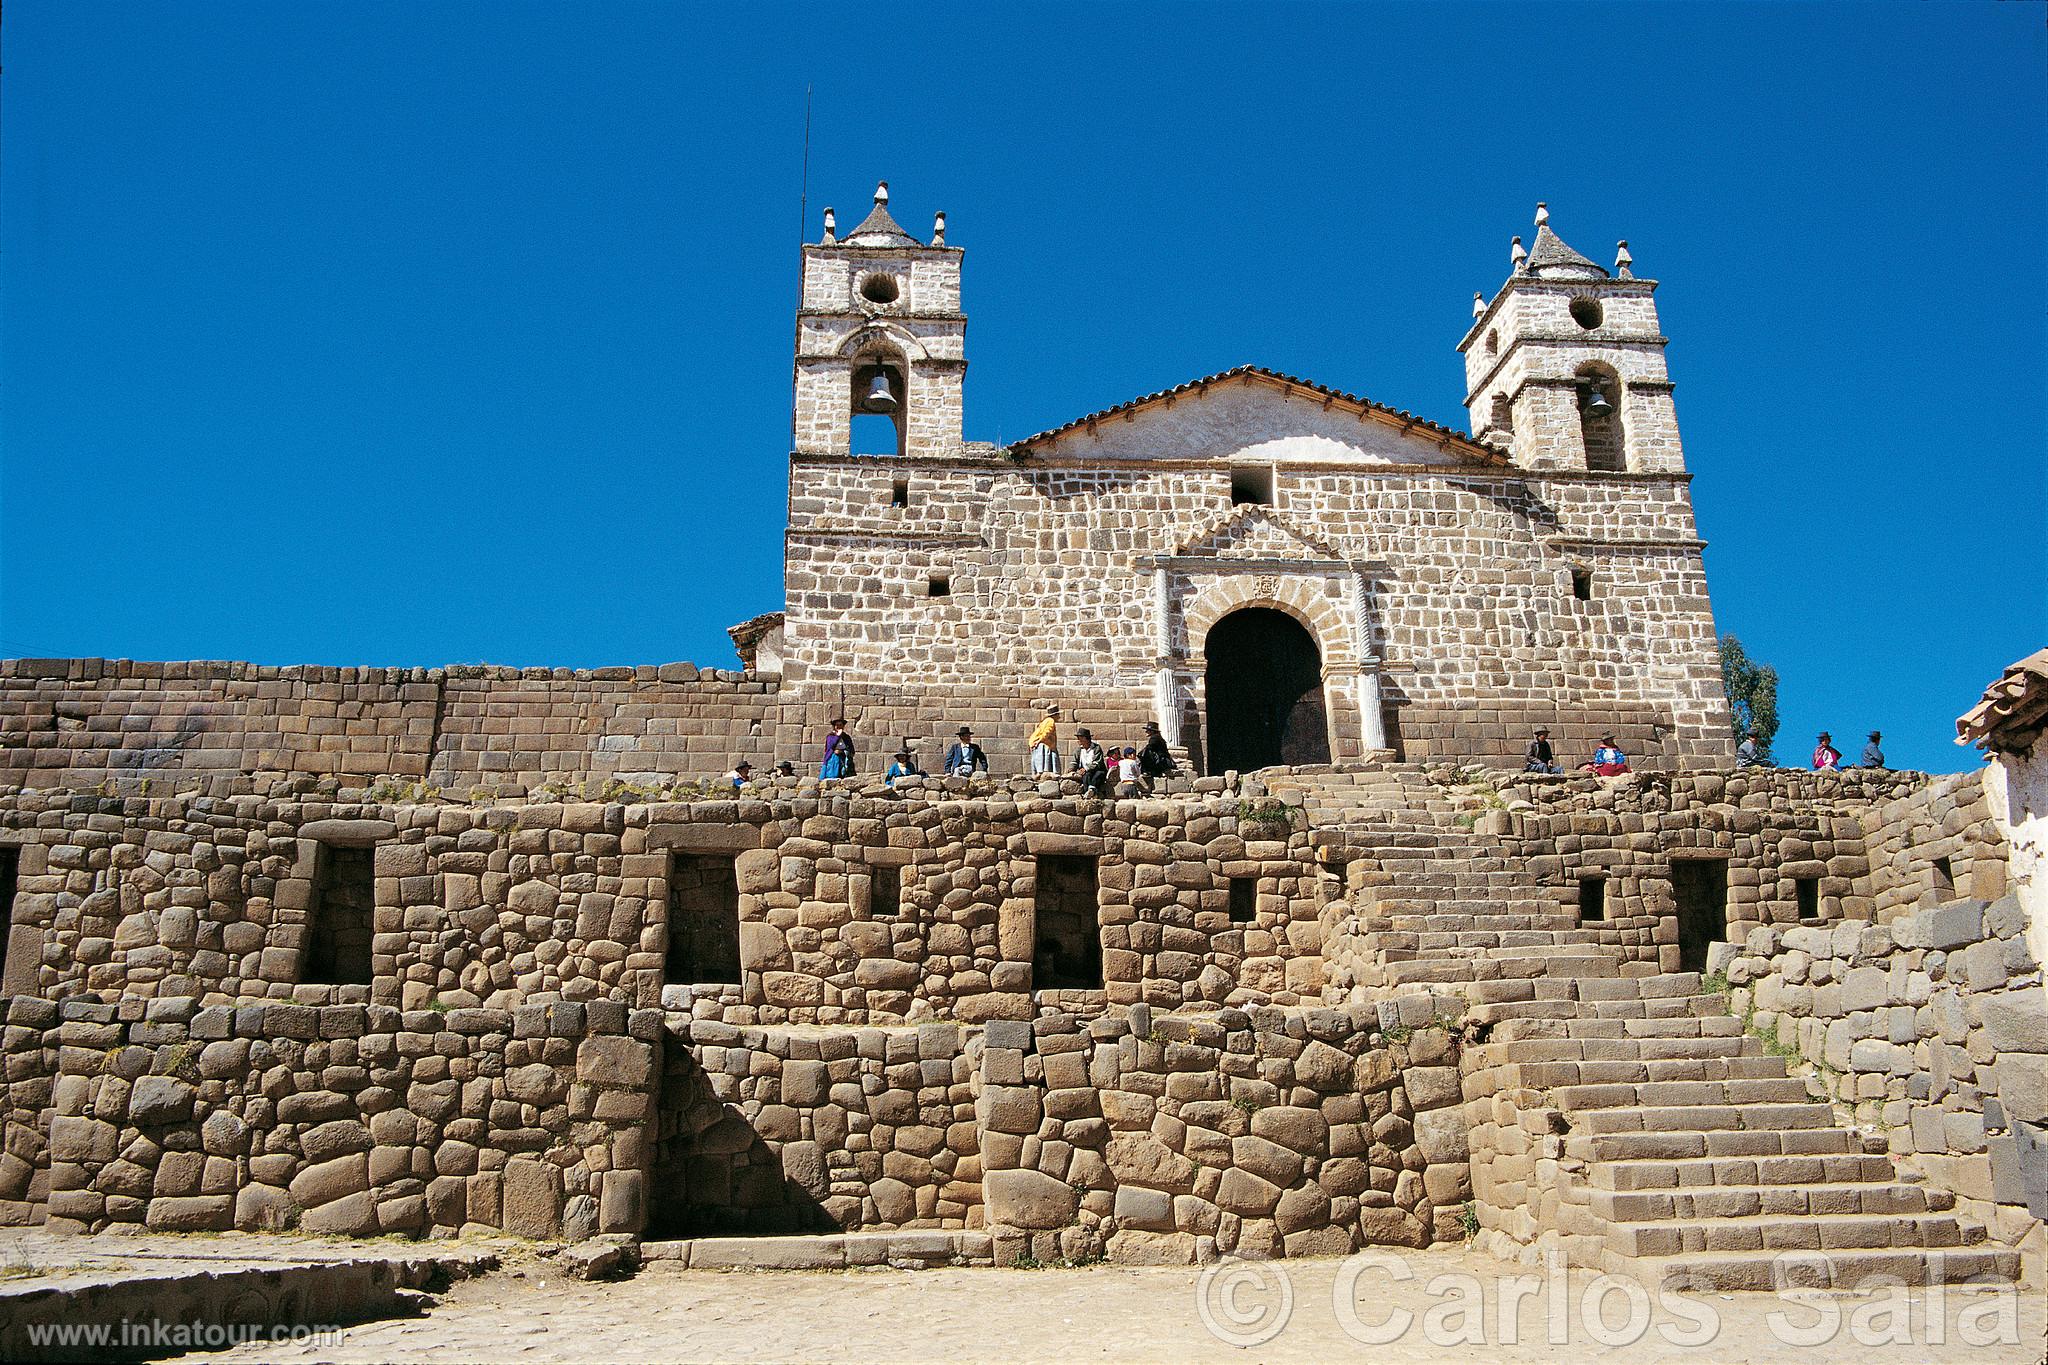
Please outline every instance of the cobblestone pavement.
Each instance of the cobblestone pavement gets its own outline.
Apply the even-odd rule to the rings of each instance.
[[[347,1328],[339,1344],[253,1345],[208,1358],[229,1361],[755,1361],[1254,1361],[1277,1362],[1551,1361],[1748,1362],[2039,1362],[2043,1357],[2044,1303],[2040,1294],[1947,1292],[1941,1332],[1929,1331],[1926,1291],[1911,1290],[1912,1322],[1887,1315],[1884,1298],[1830,1298],[1839,1322],[1828,1332],[1826,1312],[1760,1294],[1702,1296],[1675,1312],[1650,1299],[1647,1325],[1631,1325],[1629,1293],[1576,1271],[1566,1281],[1563,1314],[1539,1275],[1463,1250],[1387,1254],[1362,1268],[1356,1259],[1227,1264],[1219,1270],[1099,1266],[1071,1269],[720,1273],[652,1266],[630,1281],[598,1285],[564,1280],[544,1261],[527,1259],[486,1278],[457,1284],[421,1317]],[[1534,1289],[1504,1318],[1506,1278],[1530,1274]],[[1607,1325],[1591,1330],[1581,1316],[1589,1299],[1605,1310]],[[1413,1317],[1388,1344],[1389,1319],[1404,1311]],[[1549,1341],[1551,1321],[1560,1316],[1568,1328],[1561,1343]],[[1264,1334],[1292,1291],[1283,1328]],[[1352,1309],[1347,1323],[1338,1308],[1347,1292]]]

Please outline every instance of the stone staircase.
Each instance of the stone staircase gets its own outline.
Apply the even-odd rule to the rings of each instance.
[[[1484,1242],[1507,1254],[1554,1247],[1578,1265],[1634,1275],[1646,1283],[1725,1290],[1855,1286],[1878,1274],[1909,1284],[2020,1277],[2019,1252],[1986,1245],[1984,1228],[1953,1213],[1953,1195],[1900,1177],[1878,1140],[1851,1130],[1705,989],[1698,973],[1665,973],[1581,924],[1564,902],[1458,817],[1472,811],[1412,768],[1295,777],[1268,786],[1306,810],[1321,857],[1345,863],[1345,894],[1323,908],[1325,970],[1332,1002],[1354,1004],[1423,992],[1465,997],[1463,1079],[1471,1141],[1474,1197]]]

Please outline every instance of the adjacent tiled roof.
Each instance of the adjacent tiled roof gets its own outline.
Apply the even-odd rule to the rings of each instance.
[[[1606,277],[1609,272],[1569,247],[1550,228],[1546,222],[1537,228],[1535,240],[1527,262],[1528,269],[1533,273],[1541,273],[1547,268],[1575,271],[1589,271],[1600,277]]]
[[[770,633],[784,624],[785,613],[778,611],[762,614],[728,628],[727,633],[732,639],[744,667],[749,670],[753,668],[759,642]]]
[[[923,245],[912,237],[891,217],[883,203],[878,201],[865,219],[840,241],[845,244],[879,247],[915,247]]]
[[[1201,391],[1212,385],[1241,378],[1269,384],[1287,390],[1299,390],[1315,394],[1456,444],[1462,452],[1488,464],[1506,464],[1504,456],[1490,447],[1478,443],[1467,434],[1398,409],[1311,381],[1253,365],[1243,365],[1199,378],[1086,415],[1013,443],[1009,449],[1019,450],[1113,416],[1118,416],[1185,394]]]
[[[2023,752],[2032,747],[2048,723],[2048,647],[2010,665],[1985,692],[1981,701],[1957,720],[1957,744],[1975,743],[1988,751]]]

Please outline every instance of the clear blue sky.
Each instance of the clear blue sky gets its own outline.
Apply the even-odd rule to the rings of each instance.
[[[815,84],[809,235],[827,203],[855,221],[880,175],[913,232],[942,207],[967,258],[969,437],[1008,440],[1182,379],[1253,361],[1465,427],[1456,343],[1542,198],[1566,240],[1603,262],[1623,236],[1659,292],[1719,625],[1783,672],[1783,756],[1881,726],[1895,763],[1967,767],[1949,725],[2006,662],[2048,642],[2044,11],[2042,5],[1086,6],[507,4],[15,4],[5,6],[0,193],[0,653],[350,663],[731,663],[723,626],[778,605],[803,92]]]

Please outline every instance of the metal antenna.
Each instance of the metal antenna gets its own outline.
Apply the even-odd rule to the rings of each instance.
[[[805,98],[800,187],[799,242],[798,276],[796,286],[796,313],[800,314],[803,307],[804,274],[803,245],[808,226],[807,206],[809,149],[810,145],[812,101],[812,85],[807,82]],[[800,317],[793,317],[792,379],[790,423],[790,451],[795,452],[797,440],[797,370],[793,359],[800,349],[802,337]]]

